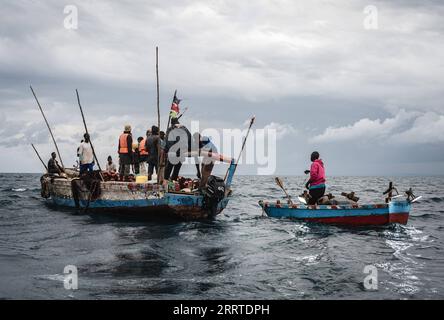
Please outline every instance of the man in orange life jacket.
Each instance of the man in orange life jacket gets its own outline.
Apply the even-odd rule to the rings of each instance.
[[[120,135],[119,140],[118,148],[119,158],[119,173],[121,178],[126,177],[130,174],[130,170],[132,162],[132,144],[133,142],[131,132],[131,125],[125,125],[124,132]]]
[[[150,131],[148,130],[145,137],[139,142],[138,151],[139,149],[139,171],[140,175],[146,176],[147,174],[147,168],[148,154],[147,143],[147,138],[150,134]]]

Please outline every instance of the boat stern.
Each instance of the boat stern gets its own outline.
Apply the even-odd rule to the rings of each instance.
[[[389,202],[389,223],[397,223],[405,225],[408,221],[411,208],[411,204],[409,201],[405,200],[397,201],[393,200]]]

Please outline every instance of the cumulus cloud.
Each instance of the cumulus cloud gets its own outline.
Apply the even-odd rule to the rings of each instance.
[[[363,28],[364,10],[368,1],[313,1],[302,3],[280,0],[276,1],[257,1],[254,5],[235,1],[218,2],[200,1],[172,2],[142,2],[72,1],[79,9],[79,29],[75,31],[63,29],[63,6],[57,1],[33,2],[15,1],[2,8],[0,23],[0,55],[2,72],[30,74],[35,73],[48,77],[70,77],[142,87],[154,82],[154,46],[159,45],[163,84],[203,94],[231,94],[247,99],[272,99],[276,96],[309,95],[329,95],[338,97],[369,98],[379,97],[388,101],[410,104],[427,99],[433,104],[440,100],[444,71],[441,62],[444,46],[441,40],[444,23],[442,19],[443,5],[438,2],[429,2],[425,5],[413,7],[382,0],[376,3],[380,17],[378,30],[368,31]],[[20,23],[17,28],[17,15]]]
[[[361,143],[365,142],[415,144],[422,143],[440,143],[444,142],[444,116],[433,112],[408,112],[402,109],[391,118],[387,118],[383,120],[379,119],[372,120],[367,118],[361,119],[350,125],[339,127],[329,127],[321,134],[316,136],[311,139],[311,143],[321,143],[338,142],[353,141]]]
[[[205,127],[222,128],[238,127],[254,111],[267,127],[277,130],[279,138],[327,129],[310,142],[340,142],[359,137],[369,142],[385,139],[398,143],[425,143],[442,141],[442,111],[444,72],[442,57],[444,53],[444,4],[439,1],[373,1],[379,13],[379,29],[365,31],[363,22],[368,1],[326,0],[299,2],[286,0],[245,2],[192,0],[188,1],[69,1],[79,9],[79,29],[70,31],[63,27],[65,3],[56,0],[40,1],[4,1],[0,15],[0,133],[9,137],[0,142],[0,153],[9,154],[14,146],[30,142],[48,144],[49,136],[28,87],[32,82],[60,143],[62,151],[75,158],[75,148],[83,132],[74,94],[75,87],[80,89],[84,110],[99,153],[103,156],[115,153],[116,137],[125,123],[130,122],[140,134],[156,121],[154,46],[160,49],[160,78],[162,122],[167,114],[172,92],[177,88],[190,109],[183,121],[200,120]],[[305,143],[305,139],[299,139],[299,148]],[[405,110],[392,109],[393,104]]]
[[[285,137],[297,134],[299,132],[290,124],[284,124],[273,122],[270,123],[263,127],[265,131],[270,130],[275,130],[276,132],[276,136],[278,140],[281,139],[285,138]]]

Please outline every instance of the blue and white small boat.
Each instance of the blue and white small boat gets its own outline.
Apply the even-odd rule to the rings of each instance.
[[[411,200],[392,199],[389,203],[377,204],[368,204],[360,205],[356,204],[336,205],[317,205],[295,204],[282,204],[279,200],[272,202],[260,200],[259,204],[267,216],[275,218],[290,218],[312,222],[343,225],[353,225],[357,226],[368,225],[383,225],[392,223],[407,224],[411,207]]]

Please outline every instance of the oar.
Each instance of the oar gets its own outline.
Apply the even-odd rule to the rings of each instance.
[[[83,122],[86,134],[89,136],[89,142],[92,150],[93,156],[96,162],[99,169],[99,175],[101,179],[103,182],[105,181],[102,174],[102,170],[98,159],[95,152],[91,139],[91,137],[89,134],[82,108],[80,101],[78,90],[76,88],[76,93],[79,109],[80,107],[80,110]]]
[[[37,156],[38,157],[45,168],[48,173],[48,169],[46,165],[42,159],[40,155],[37,150],[33,144],[31,144],[31,145],[35,152]]]
[[[286,190],[283,184],[283,182],[279,177],[275,177],[275,181],[278,186],[283,190],[287,197],[290,204],[293,205],[293,201],[292,201],[290,196]]]
[[[253,125],[255,120],[255,116],[254,116],[250,119],[250,123],[245,137],[244,138],[243,143],[236,162],[235,161],[235,166],[233,174],[234,176],[234,173],[237,168],[237,166],[242,155],[242,153],[246,144],[246,142],[252,126]],[[226,175],[225,173],[224,181],[226,181],[230,170],[231,165],[227,170]]]
[[[179,119],[185,114],[188,109],[188,107],[185,107],[184,111],[179,115],[178,116],[177,118]]]
[[[48,122],[38,99],[31,85],[30,88],[36,101],[40,111],[46,124],[48,129],[51,136],[57,152],[60,162],[62,166],[63,170],[65,169],[64,164],[59,151],[58,146],[55,139],[50,126]]]

